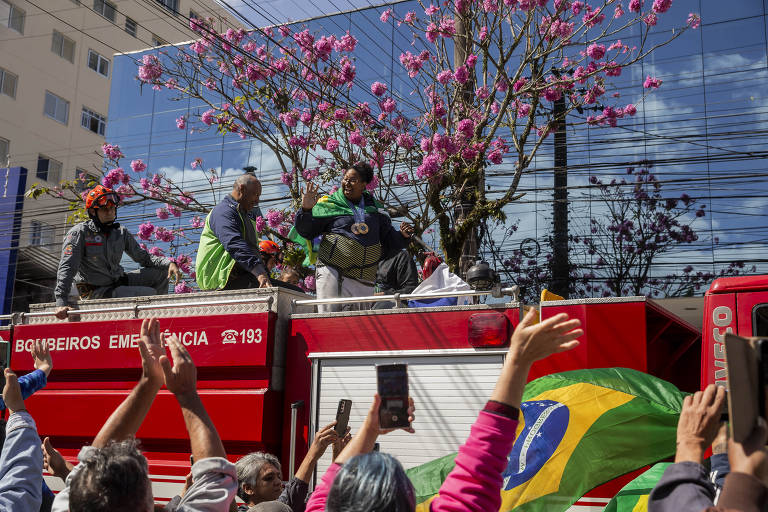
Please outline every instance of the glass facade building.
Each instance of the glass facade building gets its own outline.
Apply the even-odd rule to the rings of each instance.
[[[653,45],[669,38],[674,27],[684,26],[689,12],[700,13],[703,22],[697,30],[690,30],[624,71],[614,82],[621,100],[637,105],[637,115],[620,120],[617,128],[586,125],[587,112],[569,116],[567,134],[570,233],[589,233],[590,219],[608,215],[589,179],[596,178],[606,182],[626,176],[626,169],[650,162],[667,198],[678,198],[686,194],[705,207],[706,214],[692,223],[699,239],[660,257],[653,272],[660,277],[690,265],[699,270],[717,272],[736,260],[756,265],[758,273],[768,271],[764,256],[766,241],[764,216],[768,213],[768,171],[765,166],[768,110],[768,12],[763,2],[707,2],[703,0],[678,0],[652,31],[647,44]],[[273,153],[256,141],[209,131],[179,130],[174,121],[181,116],[193,118],[209,108],[206,104],[144,85],[135,80],[141,53],[115,56],[106,140],[120,146],[127,159],[143,159],[151,173],[164,173],[180,188],[213,205],[228,191],[235,176],[251,165],[265,186],[261,201],[262,209],[287,207],[287,188],[280,182],[280,167]],[[393,23],[384,24],[378,19],[386,7],[370,8],[301,22],[313,33],[343,35],[347,30],[359,40],[355,53],[358,83],[385,82],[395,97],[409,98],[413,86],[399,60],[401,52],[411,49],[411,39]],[[497,225],[490,233],[501,248],[501,259],[524,246],[528,259],[543,261],[548,253],[548,239],[552,231],[553,177],[553,138],[547,139],[518,187],[526,195],[506,208],[507,225],[517,224],[517,231],[507,234]],[[134,233],[145,219],[167,226],[188,227],[193,213],[158,221],[154,209],[163,205],[144,203],[124,210],[122,220]],[[512,158],[488,169],[487,196],[501,195],[508,185],[514,166]],[[190,163],[199,158],[223,177],[213,185]],[[642,85],[646,76],[659,77],[664,84],[649,95]],[[422,11],[418,3],[408,1],[391,7],[401,16],[408,10]],[[195,244],[199,230],[190,229],[178,243]],[[627,45],[639,44],[637,33],[618,34]],[[576,263],[586,268],[597,263],[586,253]]]

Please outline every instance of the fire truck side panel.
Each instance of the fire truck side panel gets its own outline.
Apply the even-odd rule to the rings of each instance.
[[[736,293],[721,293],[715,294],[706,292],[702,333],[701,380],[701,389],[712,383],[723,386],[727,385],[726,377],[725,340],[725,333],[737,333],[736,302]]]
[[[115,321],[74,322],[15,326],[10,367],[22,374],[32,370],[32,359],[27,352],[32,340],[45,339],[52,351],[55,368],[47,387],[29,398],[26,403],[36,420],[41,437],[50,436],[54,445],[72,461],[80,447],[91,442],[105,420],[129,392],[139,377],[141,364],[138,348],[141,319]],[[273,389],[272,372],[277,314],[273,312],[262,312],[159,318],[161,330],[176,335],[188,349],[198,368],[198,380],[201,398],[223,441],[229,458],[233,461],[248,452],[260,449],[279,454],[282,446],[282,420],[283,392]],[[137,435],[148,458],[156,500],[165,502],[178,492],[189,467],[189,442],[182,416],[174,397],[166,390],[161,390]],[[61,489],[61,483],[54,480],[52,489]]]

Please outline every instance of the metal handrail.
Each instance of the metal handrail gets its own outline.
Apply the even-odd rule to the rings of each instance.
[[[135,316],[139,311],[186,307],[191,307],[234,304],[259,303],[266,303],[270,308],[274,300],[272,296],[261,297],[210,301],[190,302],[138,305],[122,306],[106,308],[80,309],[67,310],[67,316],[100,313],[105,313],[129,311],[133,311]],[[52,316],[57,313],[54,311],[45,311],[43,312],[21,313],[21,318]]]
[[[342,297],[323,299],[314,299],[292,300],[292,312],[298,306],[333,305],[331,304],[365,303],[391,300],[395,302],[399,305],[401,301],[421,299],[474,296],[486,296],[494,293],[493,289],[480,291],[473,290],[471,291],[439,292],[415,294],[399,294],[353,297]],[[517,301],[519,290],[517,286],[502,288],[500,294],[513,297],[513,301]]]

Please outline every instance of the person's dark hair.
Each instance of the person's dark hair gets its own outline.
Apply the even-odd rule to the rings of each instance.
[[[357,172],[361,180],[367,184],[372,182],[374,173],[372,166],[367,162],[357,162],[350,168]]]
[[[415,508],[415,499],[413,487],[402,466],[394,457],[384,453],[373,452],[354,457],[345,463],[336,476],[328,494],[325,510],[329,512],[413,512]]]
[[[278,472],[282,472],[280,463],[278,458],[271,454],[263,452],[251,452],[238,460],[235,465],[237,474],[238,482],[237,496],[247,503],[249,496],[242,487],[246,484],[253,488],[257,487],[258,478],[262,468],[266,464],[271,464],[277,468]]]
[[[151,503],[151,485],[148,475],[147,459],[140,453],[138,440],[131,439],[120,442],[111,442],[105,447],[93,450],[85,461],[80,463],[82,467],[72,479],[70,489],[69,512],[134,512],[147,510]]]

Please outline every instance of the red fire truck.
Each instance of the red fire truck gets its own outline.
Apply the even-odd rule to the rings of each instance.
[[[53,317],[54,304],[35,305],[30,313],[8,315],[8,326],[0,328],[0,340],[8,343],[7,357],[13,370],[24,373],[33,369],[27,350],[34,339],[47,340],[55,363],[47,387],[29,398],[26,405],[36,419],[41,437],[47,436],[72,461],[81,446],[91,441],[111,412],[123,400],[140,375],[138,332],[142,318],[159,317],[163,330],[177,335],[197,363],[201,397],[233,461],[250,451],[263,450],[277,454],[283,462],[285,477],[301,462],[314,431],[333,420],[339,398],[353,400],[350,427],[359,428],[375,391],[375,363],[407,362],[411,392],[419,407],[417,434],[394,433],[381,439],[381,449],[397,456],[407,469],[456,451],[468,435],[469,428],[491,392],[503,360],[510,334],[519,321],[521,305],[512,296],[508,302],[429,308],[404,308],[323,314],[313,313],[318,301],[299,293],[275,289],[89,301],[81,304],[76,321],[60,322]],[[743,335],[768,335],[768,276],[717,279],[703,298],[703,331],[646,296],[554,301],[540,304],[542,319],[563,312],[581,320],[585,333],[578,349],[551,357],[534,365],[530,378],[572,369],[604,367],[629,367],[661,377],[690,392],[711,382],[724,383],[723,335],[728,331]],[[189,449],[183,418],[171,394],[161,391],[138,434],[148,459],[157,502],[167,501],[180,490],[189,469]],[[633,477],[633,473],[597,488],[577,502],[573,510],[600,510],[622,485]],[[46,476],[51,489],[61,489],[62,481]],[[329,453],[317,466],[320,475],[330,462]]]

